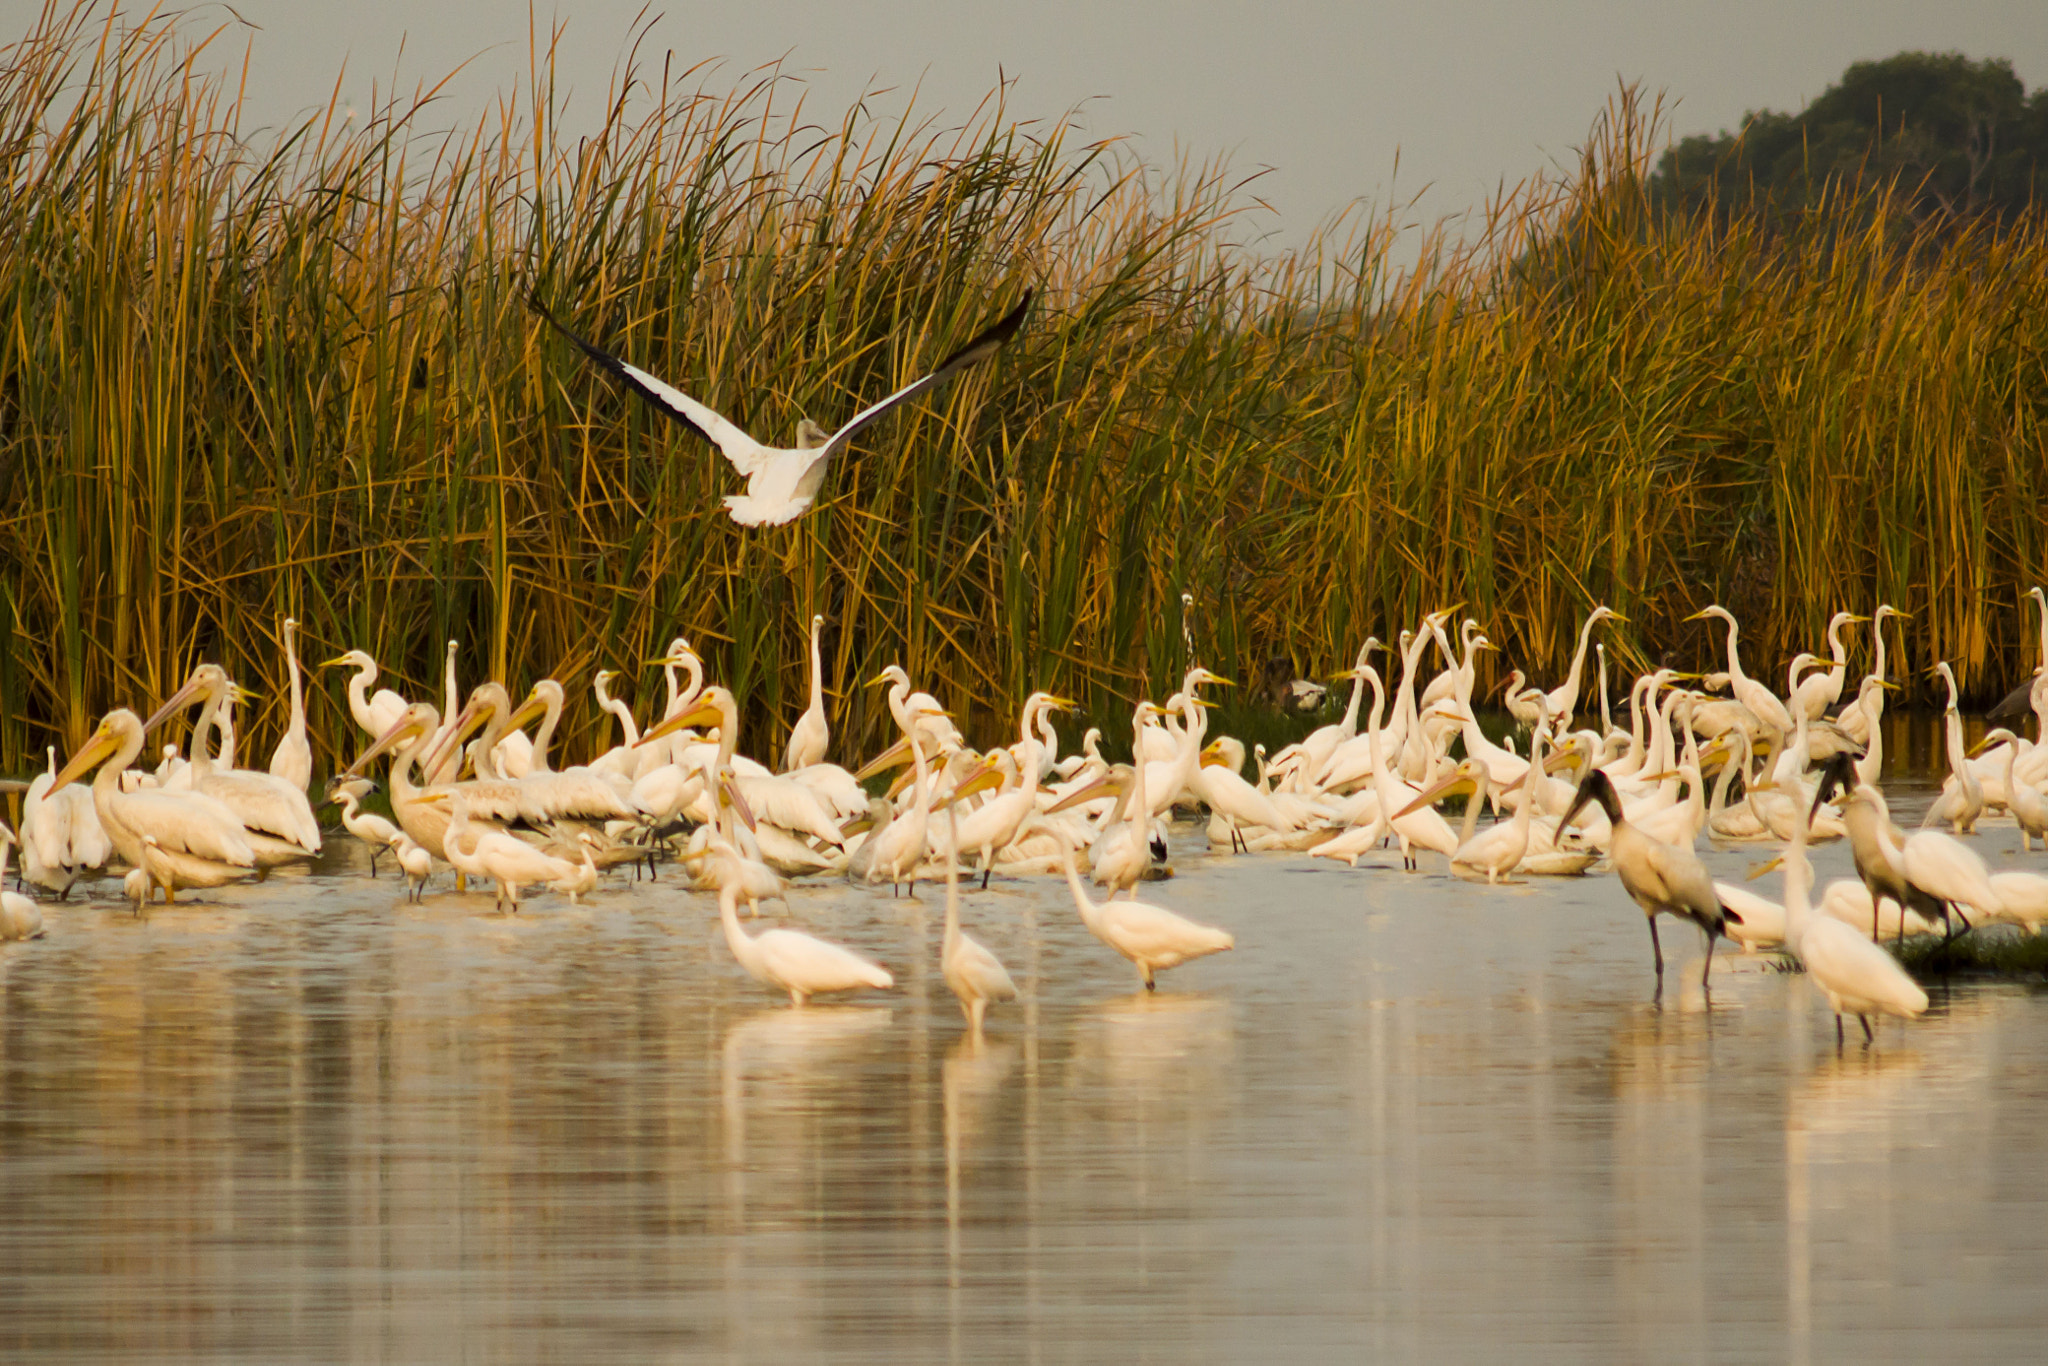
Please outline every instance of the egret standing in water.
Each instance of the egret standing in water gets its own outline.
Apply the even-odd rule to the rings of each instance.
[[[1017,990],[1007,970],[995,954],[959,928],[958,835],[953,828],[953,806],[950,800],[946,809],[949,832],[946,853],[946,903],[941,958],[942,976],[960,1003],[976,1041],[981,1038],[987,1006],[1016,999]]]

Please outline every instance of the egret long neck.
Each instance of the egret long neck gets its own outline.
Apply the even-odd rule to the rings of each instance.
[[[287,627],[285,632],[291,695],[291,705],[289,726],[292,733],[302,733],[305,725],[302,680],[296,646],[296,627]]]
[[[810,635],[810,708],[823,713],[822,671],[820,633],[820,625],[814,621]]]
[[[549,692],[544,699],[545,710],[541,725],[533,736],[530,773],[552,773],[549,761],[549,749],[563,709],[563,698],[557,693]]]

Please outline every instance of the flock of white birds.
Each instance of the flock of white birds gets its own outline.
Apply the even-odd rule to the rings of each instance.
[[[1967,841],[1984,818],[2011,818],[2027,848],[2048,830],[2048,748],[2001,728],[1968,753],[1946,663],[1948,781],[1919,830],[1895,826],[1880,790],[1888,608],[1833,617],[1826,655],[1792,660],[1783,696],[1742,668],[1736,618],[1716,605],[1696,615],[1726,623],[1726,672],[1701,676],[1662,669],[1635,679],[1616,725],[1603,645],[1588,649],[1609,608],[1587,616],[1566,679],[1547,691],[1512,672],[1505,700],[1528,743],[1489,738],[1475,713],[1476,659],[1493,645],[1469,618],[1452,639],[1454,608],[1432,613],[1389,648],[1370,638],[1358,650],[1343,715],[1246,772],[1245,746],[1230,736],[1210,737],[1206,690],[1229,682],[1194,664],[1165,702],[1136,706],[1129,764],[1108,761],[1092,728],[1078,753],[1062,755],[1050,714],[1073,704],[1043,691],[1025,700],[1014,744],[973,750],[944,707],[893,664],[879,676],[898,738],[857,772],[832,762],[817,618],[812,619],[809,704],[771,764],[742,755],[738,704],[681,638],[659,659],[667,689],[660,716],[643,729],[600,671],[595,698],[619,722],[619,742],[583,764],[556,767],[551,751],[566,694],[545,678],[518,701],[496,681],[459,695],[450,641],[442,707],[377,688],[378,664],[360,649],[326,663],[353,670],[345,694],[366,746],[326,790],[344,828],[378,859],[388,850],[418,899],[440,867],[493,887],[504,912],[541,887],[579,901],[613,868],[674,856],[717,901],[727,944],[744,971],[801,1005],[811,996],[893,986],[882,964],[792,927],[750,932],[739,918],[804,876],[947,886],[941,970],[976,1033],[988,1008],[1017,994],[1000,960],[960,928],[959,875],[1064,876],[1084,925],[1153,987],[1156,973],[1234,947],[1232,935],[1137,898],[1138,883],[1166,876],[1170,822],[1177,810],[1205,818],[1212,848],[1291,851],[1346,862],[1442,855],[1451,874],[1485,884],[1610,867],[1647,918],[1661,993],[1660,915],[1689,920],[1706,933],[1705,986],[1717,936],[1798,959],[1841,1017],[1919,1016],[1928,998],[1881,942],[2007,921],[2033,933],[2048,916],[2048,876],[1990,870]],[[262,772],[235,766],[233,712],[243,693],[218,665],[204,665],[149,718],[113,710],[60,770],[56,756],[27,789],[19,838],[6,830],[0,865],[18,844],[21,880],[63,897],[75,880],[119,862],[137,915],[154,899],[249,878],[321,853],[295,623],[283,623],[292,699],[288,729]],[[1712,879],[1694,851],[1701,840],[1782,844],[1782,899]],[[1857,874],[1814,893],[1808,843],[1847,837]],[[11,891],[0,897],[0,938],[39,933],[37,904]],[[2037,588],[2043,660],[2026,701],[2048,735],[2048,596]],[[196,707],[186,749],[162,745],[154,769],[137,768],[153,730]],[[1870,671],[1849,690],[1849,628],[1871,625]],[[377,762],[386,761],[391,820],[363,808]],[[1400,684],[1390,692],[1373,657],[1397,654]],[[1436,808],[1460,793],[1468,798],[1457,826]],[[884,794],[867,786],[900,769]]]

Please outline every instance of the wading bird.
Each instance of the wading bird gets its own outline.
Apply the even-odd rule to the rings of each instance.
[[[1559,826],[1560,833],[1589,802],[1599,804],[1611,825],[1610,857],[1626,891],[1645,913],[1653,945],[1653,954],[1661,998],[1663,963],[1656,924],[1659,913],[1686,919],[1700,927],[1707,940],[1701,982],[1707,988],[1715,943],[1730,920],[1740,921],[1740,914],[1724,907],[1706,870],[1691,849],[1657,842],[1628,823],[1615,788],[1604,772],[1596,768],[1586,775]]]

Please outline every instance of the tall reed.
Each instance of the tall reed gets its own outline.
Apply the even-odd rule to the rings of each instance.
[[[1837,605],[1907,607],[1911,662],[1951,658],[1969,689],[1999,690],[2032,660],[2019,594],[2048,573],[2039,505],[2048,475],[2037,425],[2048,346],[2048,236],[2036,215],[2000,231],[1901,232],[1878,205],[1844,196],[1791,230],[1655,219],[1642,192],[1659,116],[1626,91],[1596,123],[1576,175],[1518,188],[1469,243],[1438,230],[1404,265],[1390,218],[1280,254],[1234,244],[1247,198],[1220,168],[1157,168],[1055,123],[1012,119],[999,92],[960,126],[852,111],[821,125],[775,70],[725,88],[630,53],[596,136],[563,134],[544,56],[524,89],[455,135],[425,131],[431,90],[349,123],[332,108],[276,137],[244,135],[235,86],[198,75],[205,35],[182,21],[53,4],[0,68],[0,588],[0,768],[76,742],[102,708],[159,698],[200,658],[217,658],[267,698],[247,727],[266,749],[284,707],[277,622],[296,615],[310,654],[365,646],[415,695],[432,695],[444,640],[462,641],[464,676],[584,681],[595,666],[641,667],[680,631],[745,700],[749,728],[785,725],[803,704],[808,618],[822,611],[839,734],[869,745],[886,719],[861,681],[898,659],[987,737],[1037,685],[1109,700],[1159,686],[1183,666],[1181,592],[1206,662],[1249,675],[1276,654],[1307,670],[1348,663],[1357,641],[1462,597],[1511,657],[1542,676],[1562,672],[1582,612],[1603,600],[1632,617],[1621,650],[1702,659],[1709,640],[1681,618],[1712,598],[1738,610],[1757,666],[1807,647]],[[776,439],[809,414],[830,425],[940,356],[1032,285],[1043,302],[1003,356],[865,433],[812,514],[788,528],[743,532],[723,516],[730,468],[595,374],[526,311],[536,291],[586,334]],[[357,744],[330,673],[311,715],[326,762]],[[579,685],[572,730],[599,727]]]

